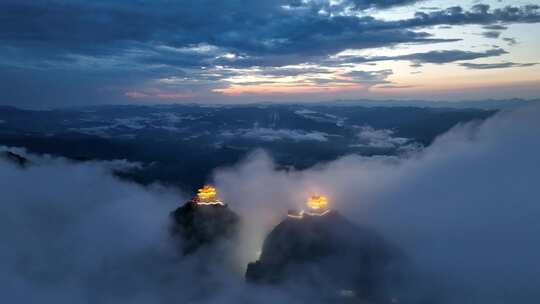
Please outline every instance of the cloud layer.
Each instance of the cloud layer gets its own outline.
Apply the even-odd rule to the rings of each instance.
[[[168,303],[172,301],[203,303],[254,303],[297,302],[317,293],[286,287],[268,289],[244,284],[242,275],[246,264],[256,258],[265,234],[284,217],[288,208],[301,208],[306,195],[317,193],[327,194],[333,207],[353,221],[374,227],[387,238],[401,246],[411,259],[418,273],[405,293],[401,295],[402,304],[428,298],[436,303],[529,302],[539,297],[537,286],[540,278],[534,266],[540,251],[537,239],[540,191],[536,185],[540,163],[539,106],[500,113],[482,123],[476,122],[458,126],[440,137],[430,147],[403,157],[370,157],[350,156],[303,171],[279,170],[265,153],[256,153],[235,167],[218,169],[214,177],[223,198],[243,219],[241,242],[232,246],[223,244],[190,258],[179,257],[167,233],[168,213],[185,200],[182,194],[158,186],[144,187],[118,180],[111,174],[110,169],[131,168],[126,162],[102,163],[72,163],[63,159],[27,154],[33,164],[24,169],[0,159],[0,180],[3,186],[0,219],[2,242],[0,246],[1,283],[4,287],[3,300],[7,302],[84,303],[89,301],[103,303]]]
[[[265,216],[253,221],[260,227],[271,226],[287,208],[302,208],[303,199],[309,194],[322,193],[329,195],[332,205],[354,221],[374,226],[390,239],[398,243],[410,256],[422,274],[417,279],[418,286],[409,288],[411,295],[433,297],[437,303],[476,303],[485,301],[499,303],[531,301],[539,296],[536,286],[540,280],[537,270],[531,268],[540,253],[535,234],[540,227],[536,219],[540,214],[539,191],[535,184],[540,177],[537,168],[540,163],[540,126],[537,118],[540,113],[540,106],[499,114],[483,123],[472,123],[456,127],[436,140],[433,145],[406,158],[351,156],[301,172],[276,171],[273,163],[266,155],[255,155],[242,166],[217,173],[216,180],[229,199],[247,208],[262,210]],[[253,243],[262,241],[254,237]]]

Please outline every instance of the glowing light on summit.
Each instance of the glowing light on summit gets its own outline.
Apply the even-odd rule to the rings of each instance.
[[[327,208],[328,201],[327,197],[323,196],[315,195],[310,197],[309,197],[306,202],[307,205],[310,209],[315,210],[322,210]]]
[[[215,199],[217,195],[217,191],[214,187],[207,185],[206,185],[202,188],[198,189],[197,198],[201,201],[211,200]]]
[[[217,191],[215,187],[208,185],[206,185],[199,189],[196,196],[193,201],[199,205],[224,205],[224,203],[220,201],[217,197]]]
[[[306,200],[307,210],[302,210],[299,212],[292,210],[288,212],[288,217],[298,219],[302,219],[305,215],[312,216],[322,216],[331,211],[328,207],[328,200],[326,196],[318,195],[313,195]]]

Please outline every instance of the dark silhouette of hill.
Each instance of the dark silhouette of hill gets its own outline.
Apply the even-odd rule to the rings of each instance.
[[[332,211],[322,216],[305,214],[300,217],[287,217],[271,231],[265,239],[261,255],[258,261],[249,264],[246,273],[247,282],[270,284],[287,283],[295,285],[307,285],[327,296],[338,296],[342,295],[364,300],[390,301],[388,289],[399,283],[402,274],[400,267],[405,260],[403,253],[371,229],[353,224],[336,211]]]
[[[26,158],[18,154],[11,151],[0,151],[0,158],[4,159],[13,163],[14,163],[20,167],[24,168],[25,167],[29,164],[29,160]]]
[[[239,222],[239,216],[229,209],[227,205],[221,202],[201,203],[194,199],[186,203],[171,213],[172,222],[171,231],[172,236],[177,239],[180,247],[183,254],[189,254],[193,253],[202,246],[209,245],[223,239],[231,239],[236,236]]]
[[[273,157],[279,166],[303,169],[321,162],[328,162],[347,154],[370,155],[395,155],[407,150],[410,145],[427,146],[438,136],[457,124],[489,117],[496,112],[477,109],[453,109],[410,107],[386,107],[334,106],[327,104],[313,104],[255,105],[206,107],[195,105],[146,106],[108,106],[40,111],[24,110],[11,107],[0,107],[0,145],[23,147],[32,152],[57,155],[77,160],[102,160],[123,159],[144,164],[142,168],[125,173],[121,176],[146,185],[158,181],[164,184],[178,186],[188,191],[208,180],[214,168],[231,165],[237,162],[255,149],[264,149]],[[360,142],[358,135],[363,126],[368,126],[389,136],[402,139],[404,144],[393,144]]]

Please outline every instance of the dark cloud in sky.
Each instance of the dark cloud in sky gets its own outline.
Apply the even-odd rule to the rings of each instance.
[[[517,44],[517,39],[510,37],[506,37],[502,38],[502,40],[507,42],[509,46],[510,45],[514,45]]]
[[[288,0],[280,2],[291,8],[300,9],[298,8],[308,9],[315,12],[323,11],[330,12],[341,12],[347,9],[354,11],[363,11],[369,9],[385,9],[395,7],[410,5],[423,1],[424,0],[382,0],[384,1],[376,0],[346,0],[335,2],[323,0],[310,1],[294,0]]]
[[[354,71],[348,72],[343,74],[343,76],[351,77],[352,81],[356,81],[357,82],[371,85],[378,84],[391,83],[386,79],[392,74],[392,70],[388,70],[372,71]]]
[[[421,53],[414,53],[405,55],[393,56],[355,57],[357,56],[344,56],[339,59],[330,61],[330,63],[336,64],[359,63],[394,60],[408,60],[413,62],[413,65],[418,65],[424,63],[444,64],[457,61],[470,60],[503,55],[508,53],[504,50],[499,48],[495,48],[481,52],[454,50],[432,51]]]
[[[489,25],[483,26],[484,29],[491,30],[504,30],[508,29],[508,27],[503,25],[497,24],[492,24],[494,25]]]
[[[305,56],[331,54],[347,48],[361,48],[406,42],[422,42],[430,37],[425,33],[410,31],[411,27],[428,26],[446,24],[488,24],[496,22],[540,22],[537,6],[508,7],[491,11],[483,5],[476,5],[470,12],[457,7],[428,13],[418,13],[414,18],[400,21],[384,21],[369,17],[343,16],[331,16],[316,14],[310,10],[286,10],[279,7],[280,2],[259,1],[242,3],[235,1],[199,1],[188,6],[184,2],[160,1],[151,5],[144,2],[119,1],[115,2],[100,1],[67,3],[63,2],[7,1],[2,4],[2,31],[0,38],[8,45],[25,48],[30,47],[41,49],[47,55],[46,50],[62,51],[68,54],[79,54],[97,56],[120,54],[135,49],[144,53],[161,46],[179,48],[205,44],[235,52],[258,56],[271,55],[301,54]],[[413,1],[389,1],[385,6],[395,3]],[[371,5],[376,1],[356,1]],[[159,57],[171,57],[169,53]],[[192,57],[196,54],[183,54]]]
[[[491,38],[494,39],[499,38],[499,37],[501,34],[501,32],[497,31],[485,31],[487,32],[483,32],[482,35],[483,36],[487,38]]]
[[[396,59],[416,61],[416,62],[441,64],[446,63],[464,60],[469,60],[487,57],[498,56],[508,53],[502,49],[492,49],[484,52],[462,51],[457,50],[437,51],[432,51],[424,53],[411,54],[411,55],[396,56]]]
[[[2,40],[20,47],[50,48],[69,53],[102,56],[114,54],[134,48],[140,48],[139,43],[150,43],[154,46],[163,45],[179,48],[200,44],[207,44],[241,53],[260,55],[299,53],[306,55],[315,54],[326,54],[357,45],[374,46],[382,44],[421,40],[427,37],[425,33],[417,33],[397,28],[385,28],[387,38],[366,33],[366,29],[372,29],[376,20],[344,16],[333,17],[316,14],[311,10],[286,10],[279,7],[284,1],[202,1],[186,3],[179,1],[159,1],[150,5],[144,2],[119,1],[115,2],[100,1],[96,2],[83,1],[71,3],[60,2],[8,1],[2,4]],[[370,39],[361,39],[355,35],[369,35]]]
[[[498,69],[502,68],[523,67],[528,67],[533,66],[539,64],[537,63],[518,63],[508,62],[505,62],[501,63],[483,63],[485,64],[477,63],[461,63],[460,65],[469,69]]]
[[[427,13],[423,12],[417,12],[414,18],[395,22],[406,27],[444,25],[461,25],[470,24],[489,25],[496,24],[501,22],[506,23],[535,23],[540,22],[540,14],[539,12],[540,6],[536,5],[528,5],[520,7],[508,6],[491,10],[489,5],[482,4],[478,4],[473,6],[471,10],[464,10],[460,5],[437,11],[432,11]]]
[[[375,0],[349,0],[344,2],[353,4],[354,9],[364,9],[373,7],[378,8],[386,8],[396,6],[408,5],[413,4],[419,2],[421,2],[421,0],[385,0],[381,1]]]

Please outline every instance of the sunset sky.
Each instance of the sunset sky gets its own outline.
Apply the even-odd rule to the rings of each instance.
[[[239,103],[265,101],[316,101],[372,99],[470,100],[493,98],[540,98],[540,1],[501,1],[329,0],[296,0],[250,1],[233,0],[165,1],[4,0],[0,2],[0,104],[27,107],[48,107],[122,103]]]

